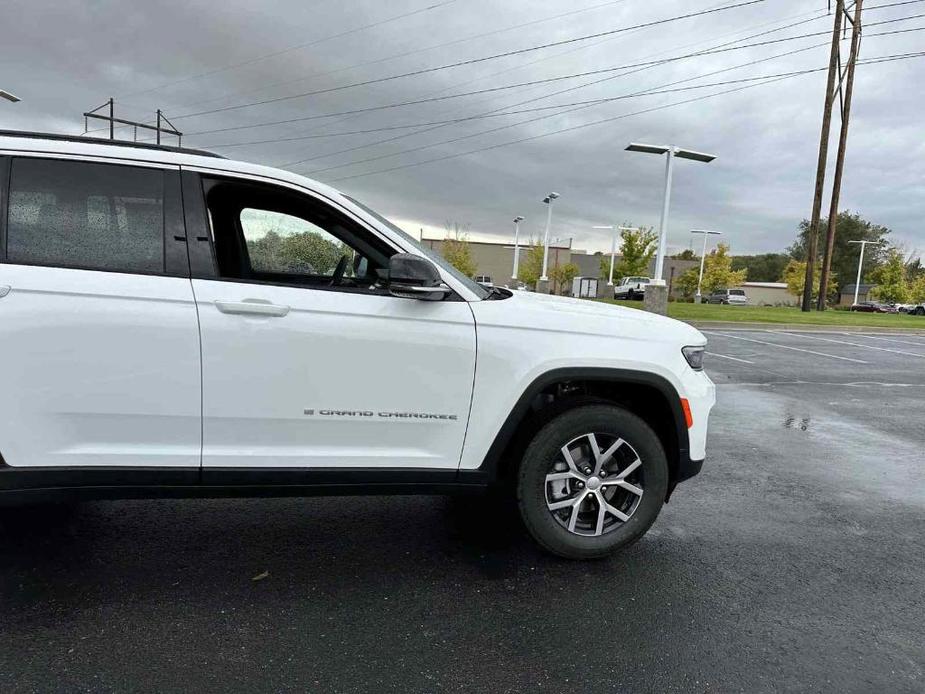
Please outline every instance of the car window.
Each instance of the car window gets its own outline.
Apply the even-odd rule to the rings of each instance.
[[[246,244],[251,267],[260,273],[285,273],[331,277],[342,257],[348,258],[344,276],[352,276],[355,250],[313,222],[294,215],[268,210],[245,208],[239,213],[239,219]]]
[[[9,263],[17,263],[129,272],[154,273],[164,272],[164,172],[156,169],[59,160],[18,158],[13,160],[11,170],[7,238],[7,258]]]
[[[386,243],[322,201],[288,189],[254,182],[207,178],[204,183],[209,221],[220,277],[333,289],[384,292],[379,280],[394,252]]]
[[[744,290],[739,289],[735,289],[733,290],[729,290],[729,294],[731,295],[740,296],[744,296],[745,294]]]

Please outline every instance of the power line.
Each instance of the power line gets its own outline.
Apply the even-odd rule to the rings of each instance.
[[[608,1],[558,14],[470,36],[399,53],[384,57],[330,70],[312,73],[296,78],[261,86],[257,89],[240,92],[227,93],[222,96],[185,104],[187,106],[193,106],[221,101],[236,96],[243,96],[260,92],[313,78],[324,77],[355,69],[385,62],[467,42],[567,17],[622,3],[627,0],[608,0]]]
[[[586,109],[598,104],[616,100],[620,98],[629,98],[645,95],[648,91],[668,88],[714,75],[760,64],[782,57],[786,57],[817,48],[822,44],[817,44],[775,55],[754,60],[744,63],[664,84],[645,90],[610,98],[600,101],[568,108],[560,112],[541,116],[444,141],[423,145],[398,152],[385,154],[314,170],[307,172],[310,175],[354,165],[393,157],[484,135],[573,112]],[[280,165],[285,168],[312,160],[307,159]]]
[[[640,67],[657,66],[686,59],[769,45],[830,34],[829,30],[747,44],[710,49],[658,60],[640,62],[512,84],[453,94],[399,102],[394,103],[269,122],[216,129],[191,133],[191,135],[209,134],[313,120],[385,110],[501,91],[527,86],[532,86]],[[294,141],[301,138],[285,138],[276,140],[263,140],[225,145],[210,145],[215,147],[251,144],[264,144],[276,141]],[[925,17],[925,13],[917,15],[868,24],[872,26]],[[393,127],[333,134],[357,134],[405,128],[414,126]],[[825,16],[824,15],[765,32],[761,35],[771,33],[819,19]],[[865,35],[871,37],[899,33],[905,33],[911,30],[899,30],[890,32],[881,32]],[[469,120],[482,116],[474,116],[466,118],[442,121],[448,123]],[[307,139],[329,136],[323,134],[303,136]],[[751,36],[739,40],[748,40]]]
[[[545,49],[625,32],[637,29],[652,27],[691,18],[739,8],[764,2],[764,0],[744,0],[736,4],[695,12],[596,33],[481,57],[417,70],[399,74],[280,97],[180,115],[177,119],[194,117],[286,101],[358,87],[460,67]]]
[[[389,23],[415,15],[427,12],[457,2],[457,0],[444,0],[444,1],[362,26],[300,44],[289,47],[250,59],[199,73],[174,81],[163,83],[157,86],[123,95],[130,97],[148,93],[168,87],[240,68],[294,51],[310,47],[328,41]]]
[[[679,89],[668,89],[661,91],[648,91],[632,95],[626,95],[529,108],[488,114],[425,122],[421,122],[348,131],[302,135],[284,138],[274,138],[232,143],[226,143],[207,145],[212,149],[222,149],[234,147],[287,142],[374,133],[438,125],[450,125],[484,118],[508,116],[562,108],[570,106],[601,104],[638,96],[671,93],[745,81],[785,75],[799,75],[827,69],[823,68],[742,79],[702,85],[696,85]],[[906,29],[865,35],[869,38],[877,36],[925,31],[925,27]]]
[[[262,127],[267,127],[332,117],[342,115],[352,115],[385,108],[391,108],[414,104],[414,100],[395,104],[323,114],[243,125],[191,132],[190,135],[197,135],[210,134]],[[650,67],[645,66],[638,70],[593,81],[580,85],[530,99],[514,104],[509,104],[501,108],[479,114],[473,117],[484,117],[492,115],[507,108],[511,108],[591,86],[615,79],[626,74],[634,74]],[[797,26],[823,17],[826,15],[818,15],[808,19],[761,32],[742,37],[714,46],[709,50],[721,48]],[[768,22],[751,28],[758,28],[774,22]],[[368,146],[379,144],[386,141],[379,141]],[[657,55],[670,51],[662,51],[653,55]],[[696,45],[705,41],[686,45]],[[806,12],[795,17],[804,16]],[[698,55],[698,51],[690,55]],[[473,119],[469,117],[465,120]]]
[[[784,80],[791,77],[779,77],[765,82],[755,83],[737,87],[708,95],[704,95],[680,101],[649,108],[629,113],[564,128],[549,132],[509,141],[467,151],[373,171],[330,179],[330,183],[370,176],[447,160],[522,143],[618,120],[704,100]],[[874,64],[919,57],[925,57],[925,51],[894,56],[887,56],[877,59],[870,59],[858,62]]]
[[[379,155],[310,171],[309,175],[354,165],[393,157],[491,133],[529,123],[554,117],[608,102],[636,96],[645,95],[650,89],[640,92],[581,103],[576,104],[574,108],[566,108],[570,104],[559,104],[564,110],[558,113],[553,113],[464,136],[446,141],[419,146],[397,152]],[[741,68],[748,67],[784,57],[790,56],[826,45],[827,42],[805,47],[766,57],[692,77],[661,85],[652,89],[661,89]],[[366,147],[363,145],[341,151],[285,163],[280,166],[288,167],[321,158]]]

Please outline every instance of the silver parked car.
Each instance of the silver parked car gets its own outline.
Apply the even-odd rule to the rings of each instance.
[[[707,298],[707,303],[712,304],[738,305],[743,306],[748,304],[748,299],[744,289],[719,289],[712,292]]]

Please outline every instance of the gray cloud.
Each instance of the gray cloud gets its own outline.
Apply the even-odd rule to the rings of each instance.
[[[527,81],[700,50],[801,19],[820,18],[767,38],[827,30],[825,3],[779,0],[578,44],[263,106],[185,118],[190,112],[351,83],[719,6],[718,2],[583,0],[578,6],[551,0],[524,2],[461,1],[198,79],[188,78],[433,5],[427,0],[333,2],[197,3],[173,1],[68,3],[18,0],[2,9],[8,25],[0,65],[0,86],[21,96],[22,104],[0,103],[0,127],[81,132],[80,113],[116,95],[120,114],[149,120],[159,106],[187,133],[380,105]],[[441,161],[333,183],[409,226],[440,235],[445,219],[470,224],[474,237],[509,235],[513,215],[526,215],[525,232],[539,235],[545,219],[544,193],[558,190],[553,235],[597,251],[610,247],[607,233],[590,229],[593,224],[620,222],[657,226],[661,200],[662,161],[622,151],[628,140],[674,143],[719,154],[713,165],[677,162],[669,239],[674,247],[687,247],[689,227],[722,229],[736,253],[780,250],[792,241],[797,223],[810,212],[825,74],[816,74]],[[859,68],[842,205],[894,229],[894,239],[911,250],[925,248],[925,140],[921,127],[923,58]],[[219,149],[226,155],[272,165],[312,157],[292,169],[325,181],[460,154],[714,92],[719,88],[614,101],[570,113],[540,112],[473,120],[414,134],[408,130]],[[350,116],[189,137],[183,142],[200,146],[459,118],[505,108],[596,79],[581,79]],[[528,108],[632,93],[825,41],[825,36],[666,64],[516,107]],[[708,82],[825,66],[828,48],[819,48],[701,79]],[[864,57],[921,50],[923,33],[865,38]],[[595,5],[596,9],[475,39],[468,37]],[[869,22],[919,13],[915,5],[869,12]],[[915,20],[869,31],[924,26]]]

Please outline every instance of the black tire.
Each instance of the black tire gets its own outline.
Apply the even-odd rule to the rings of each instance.
[[[543,548],[556,555],[570,559],[592,559],[605,557],[639,539],[655,521],[664,502],[669,480],[665,452],[656,434],[641,418],[622,408],[610,405],[588,405],[569,410],[550,421],[535,436],[525,451],[517,477],[517,497],[521,515],[529,533]],[[642,464],[638,468],[643,492],[629,518],[619,523],[614,517],[611,529],[597,536],[576,534],[561,524],[547,506],[547,488],[546,475],[551,472],[554,461],[561,459],[563,446],[588,433],[623,439],[637,453]]]
[[[925,307],[917,307],[914,311],[915,315],[919,315],[920,316],[925,315]]]
[[[627,294],[627,299],[630,300],[634,300],[635,298],[635,294],[633,290],[629,290]]]

